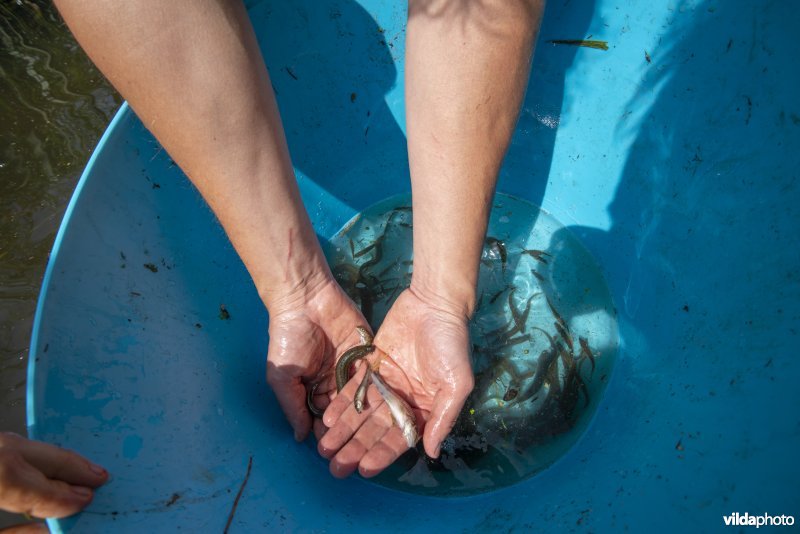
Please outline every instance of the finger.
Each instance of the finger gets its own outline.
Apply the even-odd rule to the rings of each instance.
[[[31,523],[15,525],[6,528],[0,531],[3,534],[46,534],[50,532],[45,523]]]
[[[312,429],[316,439],[319,442],[329,429],[324,424],[322,420],[318,418],[314,418],[312,426]]]
[[[378,410],[369,417],[350,440],[341,448],[331,461],[329,468],[333,476],[339,478],[345,478],[354,472],[359,466],[362,459],[369,451],[377,443],[392,429],[389,413],[383,414],[384,410]],[[388,426],[386,419],[387,414],[389,418]]]
[[[333,399],[325,410],[325,412],[322,419],[328,428],[336,426],[340,418],[353,403],[354,396],[357,385],[352,387],[348,387],[353,381],[352,379],[338,395]]]
[[[3,509],[18,513],[26,513],[32,516],[41,518],[48,517],[58,518],[73,515],[88,505],[94,496],[91,488],[79,485],[72,485],[59,480],[50,480],[40,471],[28,463],[20,452],[6,449],[1,449],[0,457],[0,504]]]
[[[446,438],[452,429],[462,408],[473,387],[473,378],[471,374],[453,382],[458,385],[453,391],[441,390],[437,393],[431,408],[430,417],[424,428],[423,441],[425,452],[432,458],[438,458],[442,441]]]
[[[365,453],[359,464],[359,473],[366,478],[372,477],[378,474],[385,469],[404,453],[409,449],[408,444],[399,427],[393,426],[385,435]]]
[[[355,393],[366,371],[367,362],[361,362],[358,366],[356,373],[345,385],[345,386],[330,403],[326,409],[323,418],[326,426],[330,428],[335,427],[339,419],[353,404]]]
[[[337,407],[337,403],[346,403],[341,416],[335,418],[335,424],[331,425],[325,435],[318,443],[318,452],[324,457],[330,459],[351,439],[366,421],[372,418],[372,414],[383,404],[383,400],[374,387],[370,387],[367,392],[367,407],[361,414],[357,413],[353,405],[352,398],[365,370],[360,370],[353,379],[352,378],[332,402],[325,414],[323,421],[328,422],[328,411]],[[383,424],[388,428],[391,424],[391,420],[386,421],[386,415],[383,415]]]
[[[291,374],[268,362],[267,371],[267,382],[272,388],[280,406],[294,432],[294,437],[297,442],[305,440],[311,430],[311,415],[307,407],[307,394],[306,389],[300,378]]]
[[[84,457],[72,451],[38,441],[19,438],[21,441],[16,445],[10,444],[5,440],[6,446],[18,447],[20,452],[27,462],[44,474],[46,478],[61,480],[73,485],[86,486],[95,488],[100,486],[108,480],[108,472],[103,468],[91,462]]]

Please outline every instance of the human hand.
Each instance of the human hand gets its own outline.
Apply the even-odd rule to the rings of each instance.
[[[313,399],[315,406],[323,410],[328,404],[335,389],[335,382],[332,370],[337,355],[361,342],[355,327],[368,325],[360,311],[332,278],[309,290],[306,294],[270,313],[267,373],[267,381],[273,389],[281,407],[294,431],[295,439],[302,442],[312,428],[312,417],[307,406],[307,389],[314,381],[322,379]],[[327,429],[320,419],[313,419],[314,433],[319,439]]]
[[[449,433],[474,385],[474,380],[469,354],[468,317],[453,312],[443,303],[409,289],[401,294],[387,315],[373,343],[385,354],[380,364],[380,374],[391,387],[408,401],[414,411],[422,434],[425,451],[430,457],[438,457],[441,443]],[[409,448],[398,427],[393,424],[388,408],[372,386],[368,394],[368,409],[361,414],[356,413],[352,401],[358,383],[363,374],[360,370],[335,399],[324,415],[325,424],[331,428],[321,439],[318,447],[321,454],[331,459],[331,472],[336,476],[346,477],[358,468],[363,477],[375,476]]]
[[[57,518],[73,515],[87,506],[93,499],[93,489],[103,485],[108,479],[107,471],[75,453],[46,443],[30,440],[12,433],[0,433],[0,509],[15,513],[23,513],[40,518],[50,517]]]

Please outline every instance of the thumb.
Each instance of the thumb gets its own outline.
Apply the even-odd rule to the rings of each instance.
[[[437,458],[440,453],[441,444],[451,431],[473,387],[473,379],[471,375],[466,379],[461,381],[451,390],[440,390],[437,394],[431,409],[429,421],[426,423],[423,435],[423,443],[426,454],[432,458]]]
[[[295,441],[304,441],[310,432],[312,420],[306,404],[306,389],[300,377],[282,367],[275,366],[272,362],[268,362],[267,369],[267,381],[273,390],[279,404],[294,432]]]

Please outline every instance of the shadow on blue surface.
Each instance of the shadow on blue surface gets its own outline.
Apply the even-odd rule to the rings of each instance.
[[[614,430],[614,446],[629,455],[627,467],[604,473],[615,483],[604,484],[599,493],[611,492],[639,509],[683,514],[666,520],[674,525],[722,526],[719,516],[739,512],[779,514],[797,512],[798,489],[790,482],[800,474],[794,453],[800,444],[800,395],[792,384],[800,374],[794,352],[798,342],[800,287],[800,221],[798,171],[800,167],[800,112],[793,88],[800,80],[792,58],[792,8],[783,3],[709,2],[678,4],[669,32],[649,54],[651,62],[617,127],[621,138],[633,138],[609,213],[612,224],[607,231],[580,226],[570,228],[604,264],[621,313],[627,355],[616,379],[619,388],[606,399],[612,419],[603,422]],[[624,119],[643,108],[647,110],[634,126]],[[646,449],[635,444],[645,440],[651,441]],[[675,497],[663,500],[664,491]]]
[[[31,353],[29,421],[34,436],[73,447],[105,464],[115,476],[86,513],[50,526],[85,531],[171,528],[222,529],[251,456],[254,468],[233,525],[243,529],[343,530],[347,529],[466,530],[533,528],[715,528],[728,513],[795,513],[799,469],[793,453],[800,448],[796,357],[800,210],[797,186],[800,111],[792,91],[798,84],[789,25],[795,10],[789,3],[644,3],[568,2],[549,5],[519,126],[501,174],[499,189],[542,205],[581,239],[602,264],[619,312],[622,346],[619,362],[594,421],[573,449],[547,470],[515,486],[479,496],[445,501],[393,492],[356,478],[335,482],[310,445],[297,446],[265,383],[266,314],[243,267],[201,199],[128,109],[116,119],[87,170],[58,239],[42,295]],[[250,7],[277,93],[302,193],[320,238],[326,239],[358,212],[380,198],[409,190],[402,103],[403,9],[376,2],[262,3]],[[609,52],[551,46],[544,40],[587,36],[610,41]],[[230,320],[220,318],[220,305],[230,311]]]

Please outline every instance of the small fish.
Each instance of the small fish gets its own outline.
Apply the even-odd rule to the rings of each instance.
[[[348,380],[351,365],[357,360],[369,354],[375,350],[375,346],[371,344],[373,339],[369,331],[364,326],[357,326],[356,329],[360,338],[360,344],[353,347],[348,350],[339,358],[334,368],[337,390],[339,393]],[[321,418],[324,412],[314,405],[313,398],[319,386],[329,375],[331,371],[326,371],[313,382],[307,392],[307,406],[310,412],[314,417]]]
[[[517,332],[525,333],[527,320],[531,309],[531,305],[533,298],[539,295],[540,293],[533,294],[528,300],[524,311],[520,314],[514,306],[513,299],[515,288],[512,288],[512,290],[509,294],[508,303],[514,324],[514,330],[509,332],[508,337],[509,337]]]
[[[503,397],[503,401],[507,402],[512,400],[516,398],[518,394],[518,390],[516,388],[510,387],[506,392],[504,396]]]
[[[489,303],[493,305],[502,294],[505,290],[504,288],[503,290],[501,290],[495,294],[489,299]]]
[[[555,367],[557,381],[558,364],[552,365],[557,361],[559,353],[555,340],[550,334],[538,327],[532,327],[543,333],[548,339],[550,343],[550,348],[541,352],[537,360],[537,364],[532,383],[526,389],[522,396],[520,402],[523,402],[537,393],[544,383],[549,374],[551,367]]]
[[[372,343],[373,337],[369,330],[363,326],[356,326],[356,330],[359,335],[361,344],[363,345],[367,345]]]
[[[607,41],[597,40],[579,40],[560,39],[556,40],[549,40],[546,42],[553,44],[567,45],[587,47],[602,50],[608,50],[608,45]]]
[[[559,334],[564,340],[571,351],[572,351],[574,346],[572,338],[569,332],[559,321],[554,322],[554,326]]]
[[[312,385],[307,391],[307,405],[308,409],[312,416],[318,418],[322,418],[324,414],[324,410],[317,408],[313,401],[313,397],[322,381],[321,379],[312,384]]]
[[[571,413],[575,406],[581,392],[585,395],[585,406],[588,406],[590,401],[589,392],[585,382],[580,375],[573,359],[567,368],[564,377],[564,393],[561,400],[562,406],[566,413]]]
[[[337,392],[340,392],[349,379],[350,366],[357,360],[362,358],[375,351],[375,346],[371,344],[372,340],[372,336],[366,328],[359,326],[357,329],[361,338],[361,344],[355,346],[347,350],[338,360],[335,367],[335,375]]]
[[[372,373],[371,368],[368,364],[367,366],[366,372],[355,394],[354,399],[354,405],[356,412],[360,414],[363,410],[365,405],[366,394],[371,378]]]
[[[505,244],[501,241],[496,238],[492,237],[486,237],[486,243],[491,251],[495,252],[499,256],[501,260],[501,268],[504,273],[507,262],[507,252]]]
[[[417,429],[414,415],[412,410],[408,403],[396,394],[383,380],[378,372],[372,372],[372,382],[390,409],[394,422],[401,430],[408,446],[410,448],[416,444],[420,437]]]
[[[548,264],[548,261],[543,256],[552,257],[552,255],[544,251],[539,250],[535,249],[525,249],[521,251],[522,254],[526,254],[530,256],[536,260],[544,264]]]
[[[372,243],[356,252],[353,252],[353,258],[357,258],[362,256],[366,254],[372,250],[376,247],[376,243]]]
[[[583,337],[579,337],[579,342],[581,349],[580,356],[589,360],[591,364],[591,372],[593,373],[595,369],[595,360],[594,355],[591,350],[588,344],[588,340]]]

